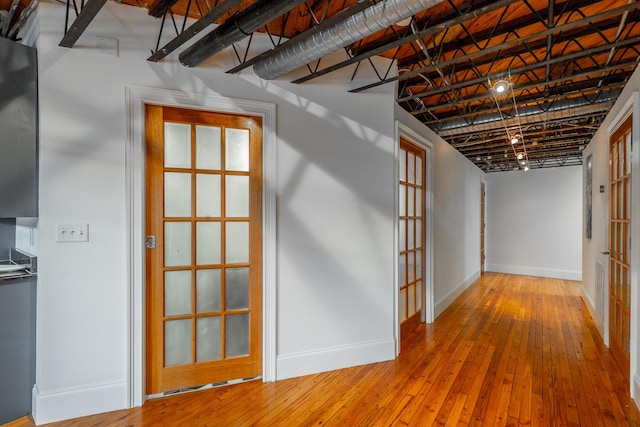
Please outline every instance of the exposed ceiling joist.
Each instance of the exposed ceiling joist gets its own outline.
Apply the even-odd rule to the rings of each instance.
[[[526,143],[516,149],[526,151],[530,167],[553,167],[581,164],[582,150],[592,137],[638,64],[640,56],[640,3],[633,0],[299,0],[301,4],[271,20],[260,20],[261,26],[242,27],[243,34],[251,37],[246,45],[232,45],[239,64],[215,64],[235,73],[253,65],[256,75],[270,79],[303,65],[310,72],[293,83],[302,83],[354,64],[352,80],[376,54],[387,58],[386,71],[373,68],[379,81],[351,90],[356,92],[397,81],[396,100],[404,109],[441,136],[485,172],[526,169],[517,158],[511,140],[516,131]],[[263,4],[264,0],[149,0],[151,14],[163,16],[154,52],[149,60],[158,62],[210,25],[221,26]],[[0,37],[6,33],[5,20],[16,1],[20,2],[15,14],[25,9],[29,0],[1,0]],[[510,100],[494,96],[494,82],[503,79],[509,81]],[[265,33],[273,47],[254,52],[259,43],[252,44],[253,30]],[[163,47],[159,48],[165,21],[175,28],[177,36]],[[323,56],[341,48],[347,53],[347,59],[336,64],[325,61]],[[385,11],[371,27],[362,14],[374,11]],[[175,23],[176,16],[188,17],[196,23],[185,29],[188,20],[183,18],[182,29]],[[122,3],[140,6],[140,0],[117,0]],[[391,9],[405,11],[390,20]],[[102,0],[89,0],[89,10]],[[272,18],[280,13],[267,8]],[[224,42],[215,51],[226,48]]]
[[[441,68],[474,59],[481,56],[491,54],[497,54],[501,51],[514,46],[521,46],[530,41],[576,28],[588,25],[595,21],[602,20],[612,16],[622,15],[624,12],[639,9],[640,7],[640,2],[634,2],[621,7],[606,11],[599,14],[564,24],[556,26],[544,31],[516,38],[512,40],[498,44],[457,57],[442,61],[437,66]],[[351,90],[350,92],[356,93],[376,87],[385,84],[414,77],[420,74],[435,70],[437,65],[431,64],[426,66],[392,77]]]
[[[153,62],[157,62],[161,60],[181,46],[200,32],[240,4],[244,0],[225,0],[220,3],[207,12],[207,13],[186,29],[183,32],[152,54],[147,60]]]
[[[65,33],[63,38],[58,46],[70,48],[73,47],[76,42],[108,0],[88,0],[72,24]],[[68,0],[67,7],[67,15],[69,12],[69,0]]]

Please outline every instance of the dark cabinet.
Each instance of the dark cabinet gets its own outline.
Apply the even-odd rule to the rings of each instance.
[[[0,218],[33,217],[38,216],[38,115],[37,92],[37,58],[36,49],[0,37]]]
[[[32,389],[35,382],[35,373],[36,287],[36,277],[22,279],[0,280],[0,342],[2,346],[0,350],[0,402],[0,425],[32,413]]]

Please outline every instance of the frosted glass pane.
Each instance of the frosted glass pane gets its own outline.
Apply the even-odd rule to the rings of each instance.
[[[406,166],[407,152],[401,148],[400,152],[399,161],[399,180],[402,181],[406,181]]]
[[[399,189],[399,215],[402,216],[406,216],[406,186],[402,184],[400,184]]]
[[[416,284],[416,300],[417,310],[420,310],[422,307],[422,282],[420,281],[419,280]]]
[[[414,205],[414,194],[415,192],[413,187],[408,187],[408,199],[407,216],[415,216]]]
[[[188,363],[192,363],[191,330],[191,319],[167,321],[165,323],[165,366],[169,366]]]
[[[414,220],[409,220],[408,223],[408,232],[407,237],[408,241],[407,244],[409,250],[414,249]]]
[[[196,179],[196,215],[199,217],[220,217],[221,213],[221,179],[220,175],[204,174],[197,174]]]
[[[407,312],[408,317],[410,317],[416,313],[415,306],[415,285],[411,285],[407,290],[408,294],[408,314]]]
[[[631,173],[632,155],[631,150],[632,146],[630,138],[631,138],[631,134],[627,134],[627,143],[625,144],[626,158],[627,159],[626,164],[626,168],[625,173]]]
[[[422,277],[422,251],[416,251],[415,259],[416,263],[416,279],[421,279]]]
[[[237,176],[227,175],[225,179],[226,183],[226,190],[225,194],[226,200],[226,217],[249,217],[249,176]]]
[[[406,251],[406,220],[400,220],[399,227],[399,247],[400,251]]]
[[[245,129],[225,129],[226,141],[225,169],[229,171],[249,171],[249,131]]]
[[[166,172],[164,175],[165,180],[164,197],[164,208],[166,217],[191,217],[191,174],[187,173],[180,173]]]
[[[401,322],[407,319],[406,307],[407,297],[406,292],[406,288],[400,290],[399,306],[399,310],[400,320]]]
[[[221,166],[220,144],[221,140],[221,130],[219,127],[203,126],[196,126],[196,169],[220,170]]]
[[[165,274],[165,291],[164,295],[165,311],[165,316],[169,316],[191,314],[192,309],[191,286],[191,271],[167,271]]]
[[[249,352],[249,317],[248,313],[232,315],[226,316],[226,356],[231,357],[243,355],[247,355]]]
[[[226,263],[245,263],[249,261],[249,222],[228,222],[226,225]]]
[[[410,183],[415,183],[415,155],[412,153],[408,153],[407,175],[407,181]]]
[[[165,123],[165,167],[186,168],[191,168],[191,126],[187,124],[169,123]]]
[[[407,280],[410,284],[415,278],[415,270],[414,253],[409,253],[408,255],[407,253],[408,265],[408,275]]]
[[[196,321],[196,361],[201,362],[201,361],[218,360],[221,358],[221,321],[219,316],[199,318]]]
[[[226,270],[226,280],[225,284],[226,296],[226,310],[243,309],[249,309],[249,268],[231,268]]]
[[[165,266],[187,266],[191,265],[191,222],[165,222]]]
[[[416,184],[419,185],[423,185],[422,178],[422,160],[421,158],[416,156],[416,169],[415,173],[416,177]]]
[[[196,273],[196,313],[216,312],[221,310],[221,274],[219,269],[207,269],[205,270],[198,270]]]
[[[217,264],[221,264],[221,227],[220,222],[197,222],[196,227],[196,265]]]
[[[416,195],[415,208],[416,212],[415,215],[418,216],[422,216],[422,189],[416,189]]]
[[[406,255],[400,255],[399,260],[398,272],[399,276],[399,285],[402,286],[406,285]]]
[[[416,220],[416,248],[421,248],[422,246],[422,221],[420,220]]]

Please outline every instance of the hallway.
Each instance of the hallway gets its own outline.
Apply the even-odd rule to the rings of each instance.
[[[233,426],[244,425],[289,426],[331,425],[336,426],[404,425],[501,426],[533,425],[546,426],[640,426],[640,414],[631,399],[619,369],[602,343],[596,327],[580,297],[580,282],[492,273],[486,273],[430,325],[422,324],[402,340],[402,354],[396,360],[265,384],[258,381],[153,400],[141,407],[57,423],[51,426]],[[12,427],[33,426],[32,422],[23,419],[7,425]]]

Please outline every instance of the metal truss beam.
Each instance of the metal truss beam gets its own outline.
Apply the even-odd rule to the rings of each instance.
[[[350,90],[350,92],[355,93],[376,87],[385,84],[400,80],[404,80],[432,70],[435,70],[436,66],[443,68],[454,64],[471,60],[475,58],[491,54],[496,54],[505,49],[516,46],[521,46],[528,42],[573,29],[592,24],[595,21],[603,20],[613,16],[617,16],[629,11],[640,9],[640,2],[634,2],[617,8],[602,12],[596,15],[553,27],[547,30],[525,36],[506,42],[451,59],[443,61],[437,64],[431,64],[409,72]]]
[[[619,70],[624,70],[624,81],[634,71],[637,65],[637,61],[633,61],[622,64],[614,65],[601,69],[599,68],[549,81],[545,81],[544,78],[526,85],[518,85],[513,87],[514,92],[520,92],[535,89],[549,85],[564,83],[570,81],[588,77],[598,74]],[[433,112],[447,108],[453,108],[465,104],[481,101],[491,97],[491,93],[484,93],[468,98],[460,99],[450,103],[437,105],[414,111],[411,114],[415,115],[427,112]],[[518,104],[541,102],[548,101],[550,94],[543,91],[538,94],[533,94],[526,97],[517,97]],[[488,110],[483,110],[479,111],[474,111],[475,116],[488,112]],[[569,95],[570,88],[564,92],[559,93],[565,96]],[[601,75],[596,78],[587,81],[601,81]],[[460,118],[460,114],[456,112],[452,118]],[[449,117],[440,117],[440,121],[445,120]]]
[[[197,21],[180,33],[180,34],[150,56],[147,60],[153,62],[158,62],[174,51],[196,35],[201,31],[213,23],[218,19],[231,10],[242,3],[242,0],[225,0],[210,10]]]
[[[496,24],[495,28],[484,29],[472,34],[467,32],[468,36],[448,43],[443,44],[440,48],[444,51],[451,51],[464,46],[469,46],[473,45],[477,48],[486,48],[491,39],[508,36],[513,33],[514,28],[522,28],[540,23],[550,29],[546,22],[542,22],[537,14],[533,13],[527,16]],[[600,0],[590,0],[590,1],[570,3],[559,3],[555,6],[567,7],[567,12],[571,12],[590,4],[595,3]],[[406,57],[398,64],[399,68],[418,62],[425,59],[418,51],[414,56]],[[548,45],[545,39],[541,45],[546,48]],[[619,20],[616,19],[614,26],[619,24]],[[480,46],[481,42],[486,46]]]
[[[545,60],[524,66],[511,69],[510,72],[514,75],[522,74],[543,67],[559,63],[572,61],[591,56],[598,53],[621,47],[640,43],[640,37],[635,37],[629,39],[621,40],[614,43],[603,45],[562,56]],[[420,98],[432,96],[450,91],[480,84],[487,82],[487,76],[481,77],[442,87],[431,90],[421,92],[408,96],[396,99],[397,103],[401,103]]]
[[[107,0],[88,0],[72,24],[70,28],[66,29],[63,38],[58,46],[70,48],[74,46],[74,45],[104,5]],[[69,0],[67,1],[67,14],[68,14],[70,6]]]

